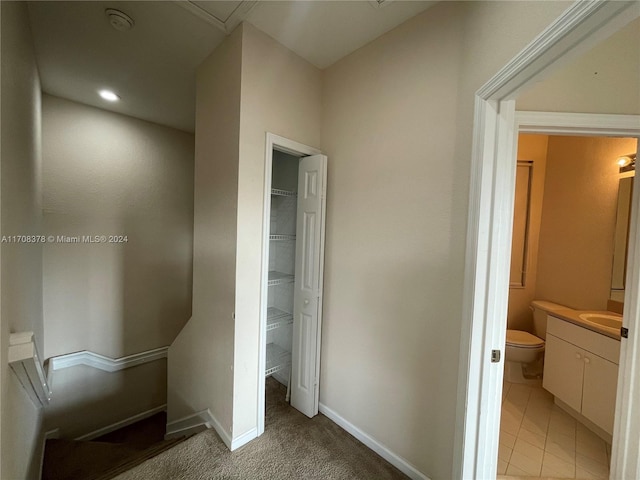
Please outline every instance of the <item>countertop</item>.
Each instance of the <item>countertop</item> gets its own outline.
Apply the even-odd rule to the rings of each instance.
[[[621,337],[619,329],[618,330],[598,325],[583,320],[578,316],[581,314],[587,313],[609,315],[618,317],[622,320],[622,315],[609,311],[577,310],[568,308],[564,309],[549,311],[548,314],[587,329],[620,341]]]

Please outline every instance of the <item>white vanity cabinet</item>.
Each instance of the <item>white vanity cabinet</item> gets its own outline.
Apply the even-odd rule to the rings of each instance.
[[[589,354],[589,352],[585,352],[584,360],[585,364],[583,389],[582,414],[608,433],[613,435],[613,428],[615,412],[618,370],[618,364],[611,362],[596,355]]]
[[[547,333],[545,348],[545,356],[543,380],[543,387],[576,411],[581,413],[582,405],[582,396],[584,373],[584,351],[576,346],[553,335]]]
[[[571,408],[608,433],[612,435],[614,418],[617,383],[620,342],[614,339],[549,315],[548,319],[543,382],[543,387]]]

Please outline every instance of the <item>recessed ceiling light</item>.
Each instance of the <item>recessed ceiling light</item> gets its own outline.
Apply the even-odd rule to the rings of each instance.
[[[120,98],[117,94],[112,91],[108,90],[101,90],[98,92],[101,97],[106,100],[112,102],[118,101]]]

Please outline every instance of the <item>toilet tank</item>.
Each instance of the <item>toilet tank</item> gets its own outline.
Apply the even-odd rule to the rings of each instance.
[[[534,300],[531,304],[531,308],[533,312],[533,334],[540,338],[546,339],[547,320],[547,316],[555,311],[567,309],[569,307],[542,300]]]

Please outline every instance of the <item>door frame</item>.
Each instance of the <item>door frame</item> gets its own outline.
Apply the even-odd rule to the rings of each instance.
[[[268,303],[269,242],[269,231],[271,207],[272,171],[274,149],[297,156],[305,156],[322,154],[321,150],[272,133],[267,132],[265,146],[264,194],[263,199],[263,216],[261,262],[260,325],[259,329],[258,362],[258,386],[257,409],[257,436],[263,435],[265,427],[265,394],[266,378],[264,374],[266,366],[267,311]]]
[[[453,477],[463,479],[496,477],[503,367],[503,359],[496,363],[491,362],[492,350],[503,351],[506,326],[511,238],[515,185],[517,117],[515,110],[515,97],[525,89],[594,46],[640,15],[637,2],[587,0],[575,2],[537,37],[476,92],[471,168],[459,373],[456,431],[454,446]],[[634,209],[630,230],[627,282],[629,286],[625,299],[624,322],[629,331],[629,338],[622,343],[611,468],[612,478],[640,478],[640,467],[635,460],[640,442],[640,426],[632,421],[640,417],[640,398],[633,398],[629,393],[640,390],[640,334],[634,326],[640,326],[640,231],[638,207]],[[634,189],[634,207],[640,206],[640,189]]]

